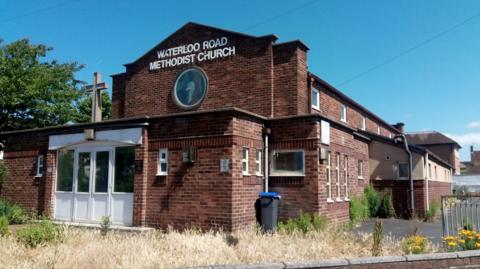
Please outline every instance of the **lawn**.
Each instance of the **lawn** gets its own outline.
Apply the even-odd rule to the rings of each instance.
[[[153,231],[141,233],[134,233],[111,231],[103,237],[98,230],[70,227],[63,227],[64,236],[60,242],[41,245],[35,248],[25,246],[13,235],[0,238],[0,268],[169,268],[204,265],[276,262],[319,260],[346,257],[358,257],[371,256],[372,236],[366,234],[356,235],[347,229],[330,227],[323,231],[311,231],[306,234],[297,231],[291,234],[279,233],[273,235],[260,233],[255,228],[231,234],[219,232],[201,232],[192,230],[183,232],[171,231],[167,232]],[[382,255],[403,255],[401,241],[388,237],[384,237]]]

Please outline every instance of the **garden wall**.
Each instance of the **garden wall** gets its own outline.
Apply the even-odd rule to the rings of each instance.
[[[469,251],[449,253],[442,253],[415,255],[397,256],[370,257],[362,258],[329,260],[314,262],[296,262],[276,263],[252,265],[237,265],[217,266],[195,267],[197,269],[209,268],[210,269],[265,269],[269,268],[278,269],[321,269],[325,268],[332,269],[387,269],[424,269],[429,268],[442,269],[449,268],[462,269],[460,268],[480,269],[480,250]]]

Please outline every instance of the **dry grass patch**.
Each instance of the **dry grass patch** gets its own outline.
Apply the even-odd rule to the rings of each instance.
[[[322,232],[310,232],[305,235],[299,233],[270,235],[258,233],[255,229],[230,234],[210,232],[204,233],[192,230],[180,233],[173,231],[167,233],[155,232],[140,233],[110,232],[105,237],[101,236],[99,231],[75,228],[66,228],[64,242],[41,246],[37,248],[29,248],[18,242],[14,236],[0,238],[0,268],[152,268],[169,268],[221,264],[257,263],[272,262],[318,260],[345,257],[356,257],[371,256],[372,237],[368,235],[354,236],[351,232],[330,228]],[[386,237],[383,244],[383,255],[402,255],[401,241]]]

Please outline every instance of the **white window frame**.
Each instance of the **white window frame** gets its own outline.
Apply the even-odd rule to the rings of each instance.
[[[168,175],[168,149],[166,148],[161,148],[163,149],[159,149],[158,155],[157,172],[157,176],[164,176]],[[162,171],[162,169],[161,164],[164,163],[166,164],[166,168],[165,171]],[[165,153],[165,158],[162,158],[162,154]]]
[[[362,160],[358,160],[358,165],[357,170],[358,176],[357,174],[358,179],[364,179],[364,161]]]
[[[37,155],[36,168],[36,173],[35,177],[41,177],[43,176],[43,172],[40,172],[41,170],[44,171],[44,155]]]
[[[327,189],[327,202],[333,202],[332,197],[331,171],[331,153],[329,150],[327,153],[327,160],[326,171],[327,181],[326,185]]]
[[[302,149],[293,149],[291,150],[276,150],[272,151],[271,158],[270,175],[273,176],[289,176],[293,177],[298,176],[305,176],[305,168],[306,164],[305,155],[305,151]],[[274,157],[276,153],[287,153],[290,152],[301,152],[302,154],[303,164],[302,171],[300,172],[276,172],[274,168]]]
[[[318,89],[314,88],[312,88],[311,95],[311,107],[314,109],[319,111],[320,109],[320,91]],[[314,105],[314,102],[313,93],[316,93],[316,97],[315,99],[316,105]]]
[[[256,149],[255,161],[255,165],[256,175],[258,176],[262,176],[262,150],[260,149]]]
[[[364,131],[366,130],[366,118],[365,116],[361,116],[360,129]]]
[[[381,130],[380,125],[377,124],[377,134],[380,135],[381,135]]]
[[[403,180],[408,179],[408,174],[410,173],[410,169],[409,166],[408,168],[409,164],[405,162],[399,162],[397,165],[397,175],[398,179],[399,179]],[[407,165],[408,170],[407,171],[407,176],[405,177],[401,177],[400,174],[400,165]]]
[[[243,147],[242,150],[242,175],[250,175],[249,172],[249,161],[248,163],[249,157],[249,148],[245,147]],[[244,154],[245,152],[245,156],[244,158]],[[245,163],[245,167],[244,165]]]
[[[340,104],[340,119],[341,121],[346,123],[347,121],[347,106],[343,104]]]
[[[348,170],[349,166],[348,164],[349,160],[349,156],[348,155],[344,155],[344,191],[345,191],[344,195],[344,199],[345,201],[349,201],[349,174]]]
[[[341,194],[340,188],[341,190],[340,181],[340,153],[337,152],[335,157],[336,159],[336,195],[336,200],[337,202],[342,201],[340,192]]]

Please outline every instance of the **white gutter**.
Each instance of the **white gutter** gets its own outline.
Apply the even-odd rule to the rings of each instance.
[[[428,152],[426,152],[425,157],[425,162],[424,160],[425,167],[425,171],[427,171],[425,174],[425,178],[426,192],[426,199],[427,197],[426,203],[426,207],[428,211],[430,209],[429,196],[429,177],[430,175],[428,174],[428,162],[429,156]]]

